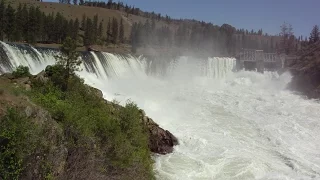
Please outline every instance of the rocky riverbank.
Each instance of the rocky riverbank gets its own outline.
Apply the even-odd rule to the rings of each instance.
[[[0,75],[0,149],[2,153],[0,157],[0,179],[13,178],[17,177],[24,179],[109,179],[125,179],[131,177],[131,179],[152,179],[152,161],[149,152],[161,154],[172,153],[174,145],[178,144],[178,139],[168,131],[163,129],[134,104],[129,104],[124,107],[103,99],[101,91],[89,86],[80,84],[76,79],[75,88],[70,90],[70,94],[64,94],[60,99],[56,99],[60,92],[50,85],[51,77],[47,72],[43,71],[37,75],[17,78],[11,74]],[[14,162],[11,169],[6,168],[5,163]],[[6,161],[13,157],[13,161]],[[50,88],[41,88],[46,85]],[[111,122],[102,122],[104,119]],[[93,112],[89,114],[82,111]],[[16,137],[11,137],[12,132]],[[79,92],[79,96],[74,94]],[[20,145],[26,146],[24,149]]]

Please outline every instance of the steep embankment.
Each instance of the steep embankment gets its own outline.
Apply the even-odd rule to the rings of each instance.
[[[72,77],[67,91],[63,91],[61,83],[63,81],[59,67],[52,67],[36,76],[32,76],[24,73],[24,69],[18,69],[16,74],[3,74],[0,78],[0,179],[95,179],[153,179],[151,152],[163,154],[171,153],[173,145],[177,145],[177,139],[169,132],[162,129],[148,117],[135,104],[130,102],[124,107],[114,103],[104,100],[100,91],[86,85],[78,77]]]
[[[317,43],[310,45],[304,49],[299,52],[299,54],[300,58],[294,61],[293,61],[288,65],[291,73],[292,73],[293,77],[291,83],[289,84],[289,88],[300,92],[310,98],[320,98],[320,42],[317,42]]]

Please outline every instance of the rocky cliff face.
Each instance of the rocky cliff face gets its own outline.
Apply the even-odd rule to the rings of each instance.
[[[296,60],[291,62],[289,62],[288,67],[290,71],[293,76],[291,83],[289,84],[289,88],[295,91],[301,92],[302,94],[307,96],[309,98],[320,98],[320,42],[317,42],[317,43],[310,45],[302,50],[298,55],[301,57]]]

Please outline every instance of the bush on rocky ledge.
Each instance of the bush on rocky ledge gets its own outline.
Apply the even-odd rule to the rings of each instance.
[[[140,110],[135,103],[130,102],[124,107],[107,102],[93,92],[91,88],[83,84],[83,80],[76,76],[72,76],[69,81],[70,85],[67,91],[62,91],[60,87],[51,80],[50,76],[46,75],[47,80],[32,77],[31,82],[32,89],[28,91],[21,89],[19,95],[20,99],[23,95],[38,107],[32,109],[27,118],[22,118],[26,116],[20,108],[18,111],[8,110],[0,121],[0,145],[1,149],[0,162],[0,179],[122,179],[154,179],[152,168],[151,152],[148,146],[148,132],[141,120]],[[49,116],[43,116],[37,117],[42,121],[32,120],[40,111],[36,108],[40,108],[44,111],[48,111]],[[25,101],[26,104],[19,102],[17,106],[24,106],[24,108],[32,106]],[[13,106],[11,102],[7,102],[6,106]],[[61,133],[53,132],[53,131],[54,128]],[[14,93],[13,96],[19,96]],[[54,71],[57,73],[62,71]],[[7,96],[4,100],[8,100]],[[5,143],[9,140],[9,144]],[[45,126],[51,124],[49,127]]]
[[[15,71],[12,72],[12,74],[15,78],[26,77],[31,76],[30,71],[29,73],[29,68],[26,66],[21,66],[21,65],[17,67]]]
[[[61,75],[64,71],[62,66],[50,66],[37,75],[17,78],[8,73],[0,76],[0,87],[3,91],[0,96],[0,146],[1,152],[5,152],[0,155],[0,179],[36,179],[66,179],[93,180],[106,179],[154,179],[152,168],[153,162],[151,158],[151,153],[165,154],[173,152],[173,146],[178,144],[178,140],[168,131],[164,130],[132,102],[128,101],[124,107],[114,102],[110,102],[104,99],[101,91],[84,84],[83,80],[74,75],[70,76],[67,90],[61,86]]]

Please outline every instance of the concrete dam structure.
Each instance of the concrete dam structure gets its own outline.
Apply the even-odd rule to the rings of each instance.
[[[237,70],[242,70],[242,69],[250,71],[254,71],[255,70],[258,72],[263,73],[265,70],[270,71],[276,71],[280,69],[284,68],[285,62],[285,57],[284,55],[280,55],[276,53],[266,53],[262,50],[247,49],[243,49],[238,55],[236,58],[236,66]]]

